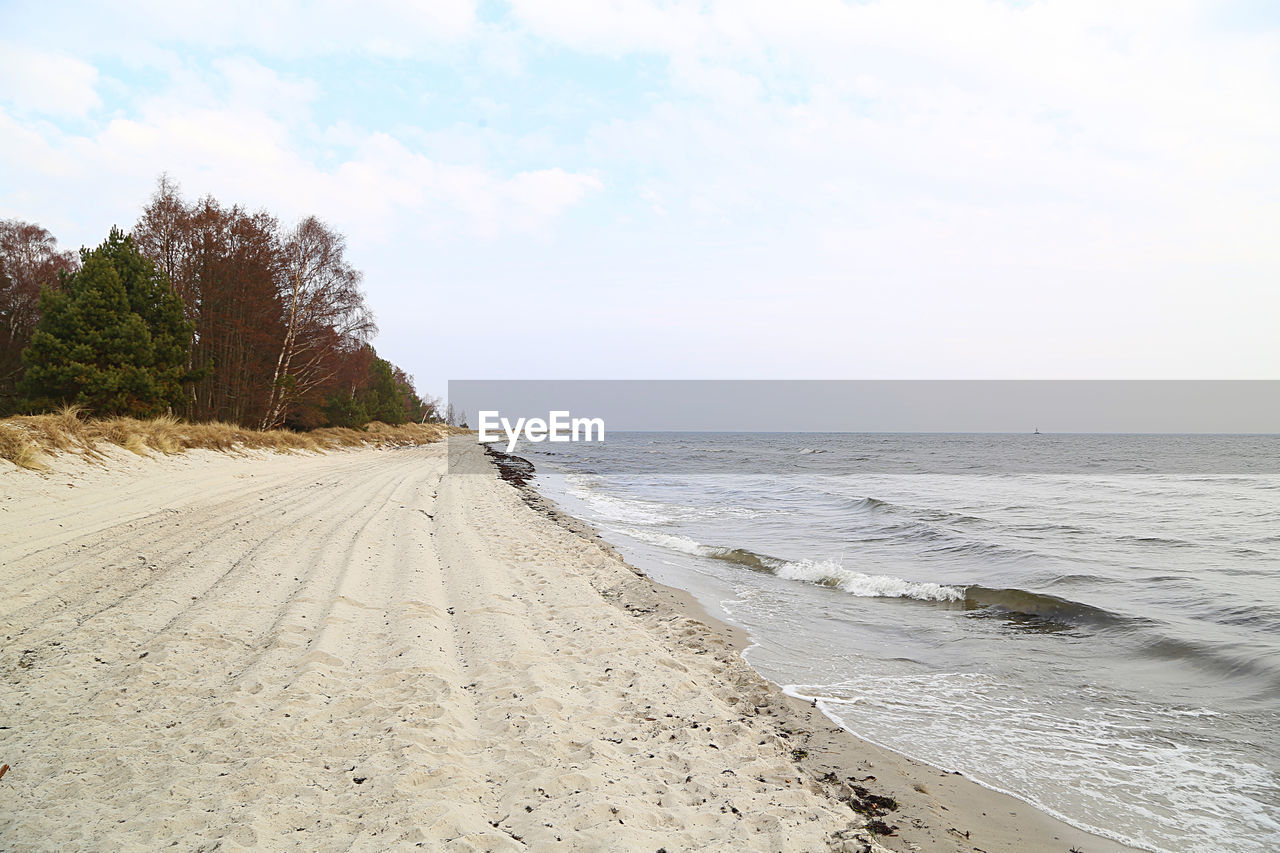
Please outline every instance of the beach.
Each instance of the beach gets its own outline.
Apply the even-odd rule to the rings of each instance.
[[[192,452],[164,458],[110,450],[100,463],[59,456],[47,472],[0,470],[0,674],[0,762],[11,766],[0,782],[0,846],[7,850],[294,849],[319,850],[776,850],[1111,851],[1125,848],[1068,826],[1010,797],[863,742],[757,675],[740,657],[748,638],[708,616],[688,594],[655,584],[626,563],[590,529],[527,490],[503,481],[480,447],[458,443],[293,454]]]

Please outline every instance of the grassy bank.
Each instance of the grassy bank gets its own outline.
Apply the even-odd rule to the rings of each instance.
[[[22,468],[44,470],[48,457],[62,453],[75,453],[91,459],[100,458],[102,445],[114,445],[140,455],[180,453],[190,449],[204,449],[228,452],[252,449],[265,449],[279,452],[320,451],[343,447],[420,444],[436,441],[449,434],[467,431],[440,424],[407,424],[392,426],[378,422],[371,423],[363,430],[344,428],[327,428],[306,432],[283,430],[254,430],[227,423],[188,423],[174,417],[163,417],[145,420],[123,417],[96,419],[84,417],[75,407],[53,414],[11,417],[0,420],[0,458]]]

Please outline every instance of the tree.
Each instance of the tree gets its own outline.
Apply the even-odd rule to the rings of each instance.
[[[27,370],[19,388],[38,409],[76,402],[98,415],[121,414],[144,416],[159,414],[182,402],[184,382],[189,381],[187,344],[191,335],[191,324],[184,318],[181,300],[172,292],[166,278],[123,232],[113,228],[107,240],[94,251],[81,250],[82,269],[64,276],[61,292],[45,289],[40,300],[41,319],[22,357]]]
[[[337,368],[331,355],[347,341],[367,341],[377,329],[359,288],[362,275],[345,261],[345,238],[314,217],[307,217],[293,230],[285,244],[286,272],[280,295],[282,305],[284,334],[278,350],[270,388],[270,402],[260,428],[267,429],[283,424],[292,405],[333,378]]]
[[[189,352],[193,326],[186,317],[181,299],[174,293],[165,274],[149,259],[140,252],[130,236],[113,227],[107,240],[96,251],[104,254],[119,275],[129,301],[130,310],[141,318],[149,334],[153,351],[151,362],[147,366],[154,378],[162,410],[182,406],[184,386],[195,379],[189,368]],[[82,250],[82,258],[89,254]]]
[[[184,275],[186,255],[189,248],[189,222],[191,213],[181,195],[180,186],[163,172],[157,180],[156,189],[134,228],[132,235],[140,250],[154,261],[189,307],[195,303],[195,294],[188,294],[188,281]]]
[[[113,228],[108,240],[92,252],[81,250],[86,267],[68,278],[58,272],[76,270],[72,254],[56,252],[56,241],[40,227],[0,221],[0,414],[16,405],[19,387],[36,407],[79,401],[99,414],[174,411],[194,420],[226,420],[245,425],[309,429],[328,424],[363,426],[372,416],[392,423],[440,418],[436,401],[419,399],[411,375],[377,356],[368,342],[376,329],[360,289],[362,274],[347,262],[345,237],[312,216],[285,233],[271,214],[221,204],[211,197],[187,203],[175,181],[162,174],[130,237]],[[51,312],[46,321],[40,320],[42,303]],[[18,386],[24,370],[31,375]]]
[[[371,419],[368,412],[360,400],[346,392],[338,391],[330,395],[320,407],[320,411],[327,425],[334,427],[363,428]]]
[[[191,210],[187,228],[189,245],[184,273],[196,302],[195,337],[192,349],[193,366],[208,374],[193,391],[190,416],[199,420],[223,420],[246,424],[263,419],[270,405],[271,389],[267,381],[273,368],[273,354],[283,335],[278,283],[284,269],[275,219],[264,212],[250,214],[237,206],[226,208],[208,197]]]
[[[391,365],[393,378],[403,403],[406,420],[420,423],[425,422],[431,406],[420,398],[415,387],[413,377],[398,366]]]
[[[365,409],[371,419],[394,425],[404,423],[407,419],[407,415],[404,398],[394,378],[392,365],[384,359],[375,358],[370,368],[369,384],[361,398]]]
[[[419,399],[418,417],[414,419],[421,423],[437,423],[442,422],[443,418],[440,408],[440,400],[430,395],[428,395]]]
[[[194,323],[190,369],[200,380],[191,386],[183,413],[195,420],[224,420],[244,424],[262,422],[270,403],[271,389],[268,382],[283,330],[278,289],[285,269],[277,219],[264,212],[250,213],[239,206],[225,207],[210,196],[190,205],[179,196],[177,185],[162,174],[156,190],[134,229],[138,245],[168,276],[173,289],[182,297],[188,318]]]
[[[59,273],[75,270],[76,262],[74,253],[57,251],[57,240],[45,229],[37,225],[16,220],[0,220],[0,415],[13,413],[17,407],[17,388],[24,370],[21,355],[23,350],[29,343],[40,316],[39,301],[42,288],[59,288]]]

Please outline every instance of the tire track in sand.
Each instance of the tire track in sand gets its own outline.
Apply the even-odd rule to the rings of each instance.
[[[32,474],[27,499],[6,502],[5,518],[26,526],[0,543],[0,633],[7,638],[0,659],[0,757],[13,767],[4,781],[0,847],[7,850],[294,849],[319,851],[424,848],[454,850],[822,849],[851,816],[798,779],[784,741],[740,715],[739,696],[758,689],[670,639],[683,625],[630,616],[601,597],[639,581],[624,564],[532,511],[490,474],[446,474],[444,446],[387,451],[360,450],[315,457],[193,459],[140,464],[133,474],[90,472],[68,497]],[[131,487],[117,508],[103,491]]]

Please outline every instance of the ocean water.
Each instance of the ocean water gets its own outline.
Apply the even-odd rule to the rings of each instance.
[[[517,451],[537,467],[536,487],[594,525],[633,562],[661,582],[689,590],[716,614],[745,627],[755,642],[745,656],[762,674],[799,696],[815,698],[826,713],[857,735],[1017,796],[1086,829],[1150,850],[1258,852],[1280,850],[1280,438],[1267,436],[611,433],[604,444],[522,444]]]

